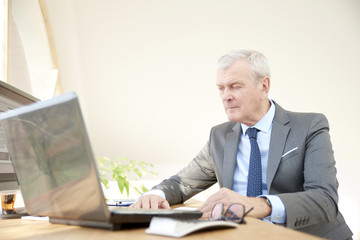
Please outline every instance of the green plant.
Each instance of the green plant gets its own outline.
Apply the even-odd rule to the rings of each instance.
[[[111,159],[107,157],[97,157],[99,163],[100,171],[100,179],[107,190],[110,186],[109,183],[109,179],[115,180],[122,195],[125,189],[128,197],[130,188],[141,194],[149,190],[143,185],[145,184],[140,184],[138,187],[130,183],[130,180],[138,180],[143,177],[144,174],[149,173],[153,175],[158,175],[150,169],[153,169],[153,164],[142,161],[136,161],[125,158],[121,158]]]

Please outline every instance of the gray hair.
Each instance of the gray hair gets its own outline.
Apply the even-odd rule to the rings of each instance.
[[[270,78],[270,68],[269,63],[267,59],[262,53],[252,50],[231,50],[223,56],[218,60],[218,69],[225,69],[231,66],[236,60],[245,59],[250,64],[251,72],[250,72],[255,82],[258,82],[261,78],[268,77]]]

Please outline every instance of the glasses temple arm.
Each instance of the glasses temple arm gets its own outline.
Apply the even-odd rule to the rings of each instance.
[[[244,213],[244,217],[245,216],[249,213],[255,208],[253,207],[252,206],[249,210]]]

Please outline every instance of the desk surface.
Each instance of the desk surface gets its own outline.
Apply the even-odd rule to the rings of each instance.
[[[0,229],[1,239],[50,239],[54,240],[59,239],[63,240],[72,239],[84,239],[88,240],[111,239],[125,239],[127,240],[134,239],[138,240],[145,239],[149,240],[154,239],[164,240],[165,239],[175,239],[160,236],[145,234],[145,228],[130,229],[115,231],[111,231],[99,229],[86,228],[74,226],[60,225],[42,221],[36,221],[16,219],[9,219],[7,220],[1,220]],[[269,240],[274,239],[278,240],[285,239],[300,240],[309,239],[319,239],[319,238],[296,231],[288,229],[284,227],[272,225],[253,218],[246,218],[247,224],[241,225],[234,229],[224,229],[200,232],[193,233],[183,238],[186,239],[238,239],[240,235],[242,239],[254,239]]]
[[[157,239],[161,240],[168,239],[176,239],[160,236],[145,234],[145,228],[128,229],[124,230],[114,231],[81,227],[56,224],[52,224],[47,221],[39,221],[16,219],[7,219],[5,220],[0,220],[0,239],[50,239],[54,240],[59,239],[63,240],[72,239],[84,239],[88,240],[111,239],[124,239],[128,240],[133,239],[139,240],[144,239],[148,240]],[[280,226],[274,225],[254,218],[246,217],[246,224],[240,224],[237,228],[206,231],[193,233],[182,238],[183,239],[238,239],[240,235],[242,239],[249,239],[253,240],[260,239],[274,240],[289,239],[295,240],[314,239],[321,239],[314,236],[306,234]]]

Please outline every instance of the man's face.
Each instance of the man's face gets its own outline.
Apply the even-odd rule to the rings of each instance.
[[[248,126],[252,126],[262,118],[266,113],[270,105],[267,98],[269,87],[269,78],[262,79],[256,84],[250,73],[250,66],[246,60],[236,60],[229,68],[218,70],[217,75],[217,84],[222,102],[229,121],[242,123]]]

